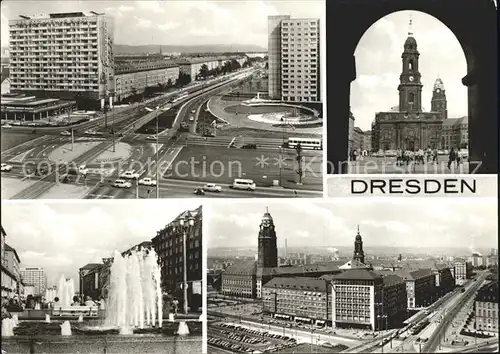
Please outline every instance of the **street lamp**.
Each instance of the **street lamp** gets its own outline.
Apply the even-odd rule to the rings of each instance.
[[[187,257],[186,242],[188,232],[190,231],[194,224],[194,218],[191,216],[187,217],[179,218],[179,223],[183,233],[183,300],[184,298],[183,305],[184,314],[188,314],[188,294],[187,289],[188,285],[187,280]]]
[[[158,106],[156,106],[155,109],[149,108],[150,107],[145,107],[146,110],[150,112],[155,112],[156,130],[156,140],[155,145],[156,155],[155,153],[156,159],[156,198],[159,199],[160,197],[159,193],[160,187],[159,172],[160,165],[159,167],[159,140],[158,142],[159,136],[159,125],[158,112],[159,110],[163,111],[165,110]]]

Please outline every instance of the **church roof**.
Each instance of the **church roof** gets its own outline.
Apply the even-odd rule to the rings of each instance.
[[[226,270],[222,273],[225,275],[255,275],[256,273],[256,261],[254,260],[243,260],[234,263],[226,268]]]
[[[350,260],[338,268],[340,269],[358,269],[369,268],[369,267],[357,259],[354,259]]]
[[[416,47],[417,43],[415,38],[411,35],[409,36],[408,36],[405,42],[404,46],[406,47],[412,45],[415,47]]]
[[[321,279],[309,277],[276,277],[271,280],[264,285],[264,287],[279,288],[307,291],[327,292],[327,281]]]

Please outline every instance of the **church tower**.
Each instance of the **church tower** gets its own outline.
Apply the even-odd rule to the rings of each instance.
[[[275,228],[272,216],[271,216],[266,207],[266,212],[263,217],[260,226],[259,234],[258,239],[258,251],[257,268],[270,268],[278,266],[278,261],[277,240]]]
[[[363,249],[363,242],[360,233],[359,229],[359,225],[358,224],[357,236],[356,234],[354,245],[354,250],[353,259],[358,261],[364,264],[365,262],[365,257]]]
[[[399,95],[399,111],[412,113],[421,112],[422,108],[421,94],[422,90],[421,75],[419,71],[419,53],[417,49],[417,43],[412,32],[412,21],[410,17],[410,27],[407,38],[404,44],[404,50],[402,56],[402,72],[400,76],[400,83],[398,87]]]
[[[442,80],[438,77],[434,83],[432,99],[431,100],[431,112],[441,112],[442,116],[441,116],[443,120],[448,118],[447,115],[447,102],[444,85]]]

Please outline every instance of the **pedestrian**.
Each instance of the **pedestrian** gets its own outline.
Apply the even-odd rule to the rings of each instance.
[[[456,156],[455,153],[454,148],[451,148],[450,152],[449,152],[448,169],[451,169],[452,162],[456,160]]]
[[[296,190],[293,191],[295,197],[299,196],[298,195],[298,194]]]

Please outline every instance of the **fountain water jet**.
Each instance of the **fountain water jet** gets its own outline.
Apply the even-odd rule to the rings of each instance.
[[[41,308],[40,303],[36,303],[35,306],[34,310],[35,309],[36,310],[40,310]]]
[[[189,328],[186,322],[185,321],[181,321],[180,323],[179,321],[179,326],[177,332],[178,335],[189,335]]]
[[[133,330],[132,327],[128,326],[124,326],[120,327],[120,335],[131,335],[133,334]]]
[[[174,322],[175,320],[175,315],[173,313],[169,313],[169,322]]]
[[[64,321],[61,326],[60,324],[61,330],[61,335],[66,336],[70,336],[72,335],[71,326],[69,321]]]
[[[75,295],[74,286],[74,282],[72,278],[67,280],[63,274],[59,280],[57,288],[57,297],[59,298],[58,305],[63,308],[71,306],[73,299]]]
[[[1,335],[2,337],[13,336],[14,334],[13,332],[14,324],[13,320],[9,318],[6,318],[2,320],[2,324]]]
[[[133,251],[124,257],[117,251],[115,251],[110,276],[109,298],[107,299],[106,314],[106,324],[122,328],[128,334],[129,328],[137,327],[142,329],[146,326],[156,326],[156,323],[161,328],[163,311],[162,307],[161,274],[157,261],[157,256],[154,250],[143,250]]]
[[[83,322],[83,316],[81,313],[78,318],[78,322]]]
[[[50,315],[49,314],[45,314],[45,322],[47,323],[51,323]]]

